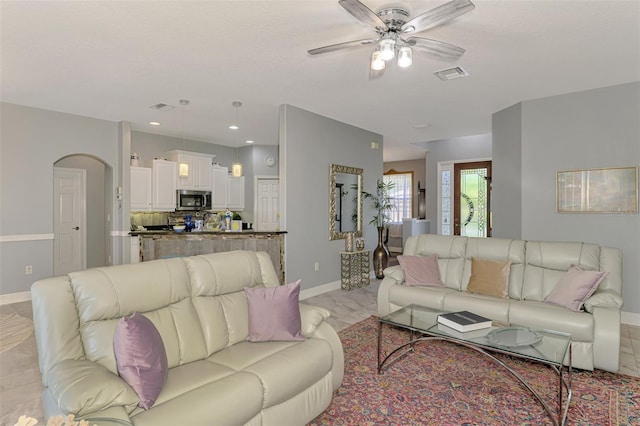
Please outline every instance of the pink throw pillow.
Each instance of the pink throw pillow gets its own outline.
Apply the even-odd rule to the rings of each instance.
[[[605,271],[585,271],[572,264],[567,272],[543,301],[565,307],[573,311],[580,311],[584,303],[596,290],[598,286],[608,273]]]
[[[165,348],[161,336],[152,322],[141,314],[135,312],[132,316],[121,318],[117,325],[113,343],[118,373],[124,381],[130,385],[140,398],[139,406],[147,410],[152,407],[161,391],[166,379],[168,371],[168,363]]]
[[[404,271],[405,277],[405,282],[408,285],[423,286],[437,286],[442,287],[445,285],[441,282],[437,255],[425,256],[416,256],[403,255],[396,257]]]
[[[294,341],[305,340],[301,332],[301,321],[299,305],[300,279],[295,282],[276,287],[254,288],[244,288],[248,303],[249,323],[249,331],[248,340],[252,342],[275,341]]]

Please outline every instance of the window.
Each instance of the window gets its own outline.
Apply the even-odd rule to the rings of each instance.
[[[397,223],[401,223],[403,218],[409,218],[413,217],[412,211],[413,197],[413,172],[398,172],[391,170],[385,174],[383,178],[385,183],[391,182],[395,185],[390,193],[392,201],[395,206],[395,208],[390,212],[391,222]]]

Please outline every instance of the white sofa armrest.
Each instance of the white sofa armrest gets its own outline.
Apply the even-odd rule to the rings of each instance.
[[[593,363],[594,367],[616,373],[618,372],[619,366],[620,330],[620,323],[621,313],[620,309],[607,308],[593,307],[594,327],[593,352]]]
[[[330,313],[327,309],[303,303],[299,303],[301,320],[301,333],[306,337],[310,337],[321,323],[330,317]]]
[[[123,406],[129,413],[133,411],[139,402],[139,398],[133,389],[123,380],[98,363],[86,360],[65,360],[52,367],[48,375],[48,380],[50,392],[60,408],[66,414],[74,414],[79,417],[87,416],[110,407]]]
[[[584,306],[586,311],[592,313],[595,307],[616,309],[620,310],[623,305],[623,301],[619,294],[612,290],[608,290],[600,290],[593,294],[590,298],[585,301]]]
[[[390,288],[395,285],[404,285],[405,277],[402,267],[398,266],[393,266],[385,269],[384,272],[384,278],[380,284],[378,292],[378,297],[377,304],[379,317],[391,313],[392,309],[389,299]]]

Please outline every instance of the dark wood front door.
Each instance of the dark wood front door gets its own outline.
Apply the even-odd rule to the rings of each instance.
[[[491,161],[484,161],[480,162],[458,163],[454,164],[454,234],[475,237],[491,237],[490,193],[491,189]]]

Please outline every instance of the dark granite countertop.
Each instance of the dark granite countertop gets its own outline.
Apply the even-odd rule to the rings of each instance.
[[[287,231],[257,231],[253,230],[233,231],[229,232],[223,231],[206,231],[178,232],[171,230],[146,230],[142,231],[131,231],[128,235],[134,236],[157,235],[161,235],[184,236],[184,237],[202,235],[252,235],[285,234]]]

